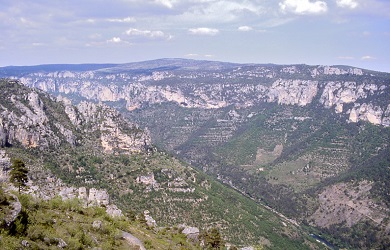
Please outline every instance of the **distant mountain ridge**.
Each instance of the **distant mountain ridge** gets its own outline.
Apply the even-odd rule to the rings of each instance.
[[[174,102],[186,108],[220,108],[232,105],[239,107],[248,107],[266,102],[275,102],[281,104],[305,106],[312,103],[315,98],[326,108],[333,108],[335,112],[344,114],[349,122],[355,122],[362,120],[390,127],[390,106],[386,100],[389,94],[387,82],[390,74],[365,70],[347,66],[270,65],[254,64],[239,64],[181,59],[162,59],[143,62],[114,65],[75,65],[62,67],[36,66],[21,74],[23,67],[0,68],[0,75],[19,79],[25,85],[38,88],[53,94],[74,94],[80,98],[100,102],[126,102],[126,109],[131,110],[141,108],[144,103],[151,104],[155,103]],[[69,67],[75,70],[64,70]]]

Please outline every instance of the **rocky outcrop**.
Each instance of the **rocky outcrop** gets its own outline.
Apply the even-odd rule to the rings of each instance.
[[[82,102],[75,106],[66,98],[60,97],[57,99],[57,103],[45,94],[35,90],[30,90],[16,82],[2,80],[0,83],[0,91],[4,91],[4,97],[0,103],[0,147],[5,147],[15,144],[19,144],[27,148],[38,148],[42,150],[51,147],[59,147],[63,142],[72,145],[89,143],[95,144],[96,138],[99,138],[98,144],[107,153],[129,153],[142,151],[149,147],[150,143],[150,136],[148,130],[141,130],[137,124],[129,122],[120,115],[119,112],[102,104],[95,104],[87,102]]]
[[[312,102],[313,98],[317,95],[318,87],[318,82],[314,81],[289,80],[283,80],[281,79],[274,82],[269,90],[267,95],[269,102],[275,102],[275,101],[279,104],[294,105],[305,106]]]
[[[123,215],[121,210],[114,204],[110,204],[110,200],[109,195],[106,190],[102,189],[90,188],[89,190],[85,187],[80,187],[78,188],[65,185],[60,179],[51,174],[49,170],[45,171],[46,178],[33,181],[30,179],[27,184],[28,188],[25,192],[42,199],[47,200],[59,196],[64,200],[79,198],[83,204],[88,207],[95,206],[105,207],[108,214],[113,217],[119,217]],[[11,165],[10,160],[4,150],[0,150],[0,184],[2,183],[9,184],[8,178],[9,166]],[[16,196],[10,194],[14,198],[11,203],[12,211],[4,221],[9,224],[15,219],[20,212],[21,206]],[[28,175],[32,175],[31,171]]]
[[[123,216],[122,212],[115,204],[111,204],[107,206],[106,209],[107,214],[112,217],[119,217]]]
[[[9,193],[7,194],[13,198],[10,200],[9,201],[9,210],[8,214],[4,217],[4,221],[7,226],[8,226],[17,218],[21,211],[22,207],[21,203],[20,203],[18,198],[16,195]]]
[[[8,181],[8,173],[10,169],[11,164],[10,159],[6,154],[7,153],[3,150],[0,150],[0,184],[4,182]]]
[[[154,173],[152,173],[145,175],[141,175],[136,178],[136,183],[142,184],[142,185],[146,186],[146,192],[150,192],[152,189],[157,190],[161,187],[160,186],[158,182],[155,179]]]
[[[49,199],[53,198],[58,195],[64,200],[77,198],[80,199],[84,206],[90,207],[97,206],[106,208],[106,213],[112,217],[119,217],[124,216],[122,212],[115,204],[111,204],[110,201],[109,195],[106,190],[102,189],[91,188],[89,190],[85,187],[81,187],[77,188],[64,185],[61,180],[54,177],[52,180],[53,184],[49,192],[48,187],[41,184],[35,185],[30,185],[30,189],[29,193],[44,199]]]
[[[137,249],[142,250],[146,250],[146,249],[141,241],[137,238],[131,234],[127,232],[122,231],[122,238],[126,240],[128,243],[129,244]]]
[[[126,67],[121,68],[105,69],[104,73],[97,71],[74,72],[66,71],[32,73],[19,78],[25,85],[37,87],[45,91],[57,94],[72,94],[97,102],[121,102],[125,108],[131,111],[141,108],[146,105],[157,104],[172,102],[186,108],[218,109],[232,105],[239,107],[248,107],[265,102],[273,102],[283,105],[294,105],[305,106],[317,99],[326,108],[332,108],[337,114],[344,114],[347,120],[354,121],[354,112],[363,112],[356,115],[358,120],[362,120],[384,126],[388,126],[389,115],[385,111],[389,103],[375,103],[367,100],[373,96],[386,94],[389,76],[384,73],[372,72],[352,67],[340,66],[318,66],[296,65],[285,66],[271,65],[228,65],[224,67],[211,68],[199,66],[195,70],[185,66],[185,61],[178,61],[175,68],[171,70],[157,70],[153,67],[148,71],[137,73],[126,71]],[[375,114],[375,119],[370,110],[354,110],[350,120],[348,116],[352,110],[346,104],[372,105],[375,112],[379,112],[379,108],[383,111],[380,122],[378,121],[379,113]],[[68,110],[68,114],[71,120],[77,124],[81,122],[72,110]],[[110,152],[112,143],[103,138],[105,148]],[[107,126],[111,121],[107,120]],[[162,60],[161,64],[167,63]]]
[[[65,98],[61,97],[57,99],[65,105],[65,111],[71,121],[76,128],[84,133],[96,133],[100,135],[100,143],[105,152],[110,153],[118,152],[123,153],[139,152],[142,151],[151,144],[150,136],[148,130],[141,130],[137,124],[128,121],[122,118],[118,111],[114,110],[103,104],[96,104],[88,102],[81,102],[76,106],[72,106],[71,101]]]
[[[386,127],[390,127],[390,104],[389,104],[386,109],[384,113],[383,112],[382,125]]]
[[[373,83],[367,84],[366,83],[358,84],[355,82],[330,82],[325,85],[320,98],[320,103],[324,105],[327,108],[334,107],[336,113],[342,113],[349,114],[348,121],[351,122],[366,121],[376,125],[389,126],[388,121],[390,120],[389,115],[388,106],[381,106],[370,103],[361,103],[361,101],[366,99],[371,96],[375,95],[376,92],[380,91],[384,91],[387,87],[384,85],[379,86]],[[343,108],[347,104],[353,104],[353,108],[347,109]]]
[[[17,82],[0,80],[0,89],[2,97],[0,104],[0,147],[6,147],[15,144],[19,144],[28,148],[37,148],[44,149],[50,146],[57,147],[61,144],[61,140],[64,139],[70,144],[74,144],[75,137],[71,129],[65,124],[63,124],[50,118],[52,114],[47,110],[51,109],[46,104],[51,101],[47,95],[39,91],[28,89],[21,85]]]
[[[386,126],[386,122],[384,123],[382,122],[382,118],[384,114],[381,108],[382,107],[375,106],[370,103],[371,104],[362,103],[364,104],[355,103],[354,107],[349,111],[350,115],[349,116],[349,122],[367,121],[373,124],[378,125],[382,125]],[[384,119],[388,119],[390,118],[385,116]]]
[[[147,210],[145,210],[143,214],[146,221],[146,224],[150,227],[157,227],[157,223],[156,222],[150,214],[151,213]]]
[[[182,232],[185,236],[186,234],[187,239],[197,242],[198,240],[200,231],[199,228],[195,227],[185,226],[187,225],[182,225],[179,227],[183,229]]]
[[[56,192],[58,195],[64,199],[70,199],[77,198],[81,200],[84,204],[86,206],[98,206],[107,207],[110,203],[109,195],[106,190],[102,189],[100,189],[92,188],[88,190],[84,187],[80,187],[78,188],[65,186],[59,179],[57,179],[56,183],[60,183],[60,185],[57,185]]]
[[[106,190],[100,190],[93,188],[92,187],[89,191],[88,199],[87,202],[88,202],[88,206],[107,206],[109,203],[109,196]]]
[[[59,137],[48,124],[49,120],[45,112],[45,106],[37,93],[33,91],[28,93],[24,93],[20,95],[15,94],[6,97],[7,99],[2,102],[8,102],[8,106],[0,105],[0,146],[3,147],[17,143],[30,148],[40,147],[44,148],[49,146],[49,144],[55,145],[59,145],[60,139]],[[66,131],[64,127],[62,131]]]
[[[373,183],[368,181],[361,181],[359,182],[341,183],[330,186],[323,190],[319,195],[318,202],[319,200],[319,207],[313,215],[309,218],[314,225],[321,227],[328,228],[333,225],[344,223],[349,227],[350,227],[362,221],[369,221],[375,223],[375,224],[384,228],[390,228],[390,223],[387,219],[389,211],[385,206],[370,198],[370,193]]]

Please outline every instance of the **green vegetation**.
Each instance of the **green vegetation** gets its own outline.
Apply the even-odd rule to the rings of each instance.
[[[25,188],[28,180],[28,175],[27,177],[28,171],[28,170],[24,163],[19,159],[15,159],[12,164],[10,174],[10,181],[13,185],[17,187],[20,194],[21,189]]]
[[[62,201],[59,197],[46,201],[37,199],[27,195],[20,195],[19,199],[22,205],[22,210],[16,220],[9,225],[2,225],[0,229],[0,248],[5,250],[20,249],[24,246],[30,249],[56,249],[60,248],[69,249],[85,249],[90,248],[113,249],[137,249],[137,247],[130,245],[122,235],[122,232],[128,232],[134,235],[142,241],[147,249],[200,249],[200,247],[193,244],[185,239],[178,229],[165,228],[158,231],[146,229],[140,222],[130,220],[126,217],[114,218],[107,215],[103,208],[99,207],[83,207],[80,201],[77,199]],[[5,205],[1,205],[0,208],[4,209]],[[181,238],[180,242],[177,238]]]
[[[317,195],[324,188],[330,185],[351,180],[366,180],[373,181],[373,187],[370,191],[370,198],[384,207],[389,207],[390,179],[388,167],[390,163],[389,154],[390,129],[364,122],[354,123],[347,123],[348,116],[336,115],[331,111],[318,106],[318,98],[311,104],[305,107],[289,106],[280,106],[273,104],[265,104],[245,109],[223,108],[214,111],[182,108],[171,104],[165,104],[146,107],[129,114],[131,118],[148,126],[157,142],[164,147],[173,149],[182,157],[200,169],[231,184],[245,194],[263,202],[290,217],[305,221],[306,216],[317,209]],[[352,244],[353,230],[343,227],[345,231],[344,244]],[[226,114],[233,109],[241,116],[235,121],[231,120]],[[378,231],[376,236],[379,240],[384,228],[379,228],[373,224],[368,224],[369,228]],[[284,145],[281,154],[273,151],[277,145]],[[386,103],[386,98],[381,100],[369,99],[375,103]],[[345,111],[353,106],[344,105]],[[337,239],[338,234],[331,234]],[[169,115],[169,119],[162,118]]]
[[[123,211],[128,211],[129,221],[134,221],[137,214],[141,214],[145,210],[149,210],[152,216],[156,219],[159,226],[170,227],[184,223],[205,230],[212,227],[218,227],[222,236],[227,242],[237,245],[244,246],[258,244],[258,238],[267,239],[271,248],[282,249],[288,246],[292,249],[308,249],[309,238],[305,232],[292,225],[284,226],[278,216],[228,187],[212,180],[204,174],[193,169],[164,152],[158,151],[151,154],[116,155],[87,153],[90,149],[80,146],[74,149],[62,147],[58,152],[42,152],[36,149],[26,150],[14,147],[6,150],[11,157],[19,157],[31,166],[40,166],[43,157],[45,166],[62,179],[71,185],[102,188],[107,189],[114,203],[118,205]],[[159,186],[154,188],[136,181],[138,176],[146,176],[152,173]],[[179,188],[195,191],[185,192],[175,191],[173,183],[181,183]],[[36,156],[43,155],[41,159]],[[91,182],[86,184],[86,180]]]
[[[40,94],[52,133],[56,136],[56,141],[42,150],[38,148],[25,148],[17,143],[2,145],[12,158],[19,158],[29,166],[31,179],[38,182],[45,179],[49,170],[69,185],[104,188],[108,191],[112,200],[124,211],[128,211],[130,223],[136,221],[137,215],[148,209],[159,225],[168,227],[182,223],[198,227],[209,235],[203,239],[213,242],[221,238],[226,242],[241,246],[248,245],[258,245],[264,248],[279,249],[307,249],[316,246],[304,230],[284,221],[257,201],[301,222],[317,209],[316,198],[321,189],[330,185],[351,180],[370,180],[375,182],[371,191],[372,200],[389,205],[389,146],[390,134],[389,129],[364,123],[345,123],[346,117],[342,115],[336,116],[332,113],[316,106],[317,100],[305,107],[283,106],[267,103],[248,108],[228,107],[214,110],[186,109],[172,103],[155,105],[128,114],[150,128],[158,144],[175,152],[178,156],[219,179],[223,185],[165,152],[155,149],[137,154],[124,155],[119,152],[104,155],[100,146],[100,132],[85,133],[89,128],[87,123],[76,129],[65,113],[61,102],[54,103],[47,95]],[[351,235],[364,236],[362,227],[348,228],[341,226],[329,232],[337,237],[341,230],[346,246],[374,246],[371,241],[380,238],[381,232],[366,238],[370,243],[353,244]],[[29,90],[16,84],[0,84],[1,93],[19,95],[18,99],[24,106],[29,104],[24,97]],[[29,227],[23,211],[10,233],[26,236]],[[61,124],[75,135],[75,145],[66,142],[57,124]],[[22,111],[7,99],[1,106],[17,115],[23,115]],[[184,245],[185,240],[181,234],[176,234],[171,241]],[[136,127],[129,127],[126,131],[136,136],[141,131]],[[145,239],[145,247],[154,248],[153,239]],[[369,232],[381,231],[373,224],[367,224]],[[15,185],[21,189],[26,180],[20,179]],[[8,198],[0,193],[0,200],[6,205]],[[209,228],[218,228],[219,236],[211,232]],[[142,216],[138,216],[138,223],[143,224]],[[218,246],[213,243],[207,244],[211,247]]]
[[[7,198],[3,189],[1,185],[0,188],[0,205],[6,205],[7,203]]]
[[[210,229],[202,232],[199,236],[199,238],[203,241],[206,248],[207,249],[220,249],[224,247],[224,243],[219,231],[217,228],[212,228]]]

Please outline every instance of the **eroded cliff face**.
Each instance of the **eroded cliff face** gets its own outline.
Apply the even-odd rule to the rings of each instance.
[[[0,106],[0,146],[2,147],[16,143],[20,143],[24,146],[33,148],[38,147],[48,147],[49,145],[58,146],[60,143],[60,135],[54,131],[49,122],[49,120],[45,111],[45,106],[43,102],[36,91],[26,92],[28,91],[18,91],[17,84],[19,83],[11,83],[11,85],[5,86],[6,83],[2,83],[1,90],[4,90],[2,102]],[[55,123],[63,133],[69,133],[66,129]],[[74,137],[70,131],[69,137]],[[70,143],[75,143],[71,139]]]
[[[383,94],[388,88],[388,86],[369,83],[358,84],[355,82],[329,82],[324,87],[324,89],[319,102],[327,108],[334,108],[336,113],[342,113],[349,114],[348,122],[366,121],[376,125],[388,126],[389,114],[390,110],[388,105],[379,105],[367,100],[369,97],[373,97],[377,94]],[[346,104],[352,104],[353,108],[344,108]]]
[[[172,102],[187,108],[217,109],[233,105],[237,107],[247,107],[266,102],[273,102],[283,105],[293,105],[306,106],[313,103],[324,107],[333,109],[335,113],[344,114],[348,122],[366,121],[378,125],[389,126],[389,101],[379,103],[375,101],[375,97],[387,95],[390,76],[382,77],[386,73],[373,72],[351,67],[294,65],[290,66],[236,65],[223,70],[219,68],[199,68],[195,70],[188,68],[165,70],[158,70],[150,69],[146,72],[135,73],[129,69],[124,68],[100,71],[73,72],[69,71],[38,73],[31,73],[19,78],[23,84],[41,89],[45,91],[57,94],[76,95],[89,100],[100,102],[126,102],[125,107],[131,111],[148,105]]]
[[[96,104],[84,101],[79,103],[77,106],[73,106],[70,100],[61,96],[57,99],[65,105],[65,112],[74,126],[84,134],[95,133],[99,136],[101,145],[105,152],[111,153],[116,152],[138,152],[142,151],[151,144],[150,136],[148,130],[141,130],[138,125],[123,119],[119,112],[103,104]]]
[[[365,181],[355,182],[341,183],[330,186],[324,189],[319,195],[319,208],[310,216],[310,220],[316,225],[321,227],[328,228],[333,225],[344,223],[349,227],[351,227],[359,222],[367,220],[374,223],[380,227],[386,228],[388,234],[390,231],[390,222],[384,219],[388,216],[390,211],[384,205],[370,197],[370,191],[372,188],[373,182]]]
[[[37,148],[44,149],[50,147],[58,147],[63,143],[67,143],[72,146],[79,144],[91,143],[95,140],[108,153],[129,153],[143,151],[150,143],[150,137],[148,131],[142,130],[137,125],[126,120],[115,110],[105,105],[82,102],[75,106],[68,100],[64,98],[60,98],[56,101],[47,95],[37,90],[31,90],[24,87],[13,81],[1,81],[0,88],[2,92],[2,100],[0,103],[0,147],[10,146],[16,143],[28,148]],[[80,136],[84,134],[96,135],[95,137],[89,136]],[[89,142],[83,139],[85,137],[89,138]]]

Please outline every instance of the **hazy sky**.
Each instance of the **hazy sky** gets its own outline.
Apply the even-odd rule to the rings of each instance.
[[[315,65],[349,65],[390,72],[390,0],[185,0],[0,0],[0,66],[15,65],[29,65],[55,63],[120,63],[162,58],[186,58],[238,62],[290,64],[301,63]]]

